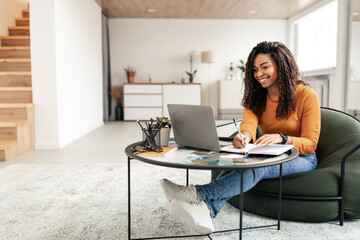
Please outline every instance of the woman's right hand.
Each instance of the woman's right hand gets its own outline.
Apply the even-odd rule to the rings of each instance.
[[[240,137],[239,134],[236,135],[233,140],[233,146],[236,148],[244,148],[246,144],[248,144],[251,140],[249,136],[250,134],[243,133],[242,135],[243,137],[243,141]]]

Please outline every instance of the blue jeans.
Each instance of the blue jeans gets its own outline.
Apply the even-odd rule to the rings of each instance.
[[[195,186],[202,199],[209,209],[212,217],[215,218],[224,204],[232,197],[240,194],[240,170],[227,170],[221,172],[217,178],[209,183],[204,185],[197,185]],[[271,179],[279,177],[280,169],[280,165],[278,164],[273,166],[243,170],[243,191],[245,192],[251,189],[259,182],[264,179]],[[317,159],[314,151],[312,154],[301,154],[296,158],[288,162],[283,163],[282,172],[283,176],[296,173],[314,170],[317,166]]]

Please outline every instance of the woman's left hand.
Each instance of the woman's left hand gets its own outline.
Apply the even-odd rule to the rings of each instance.
[[[262,145],[277,144],[282,142],[283,140],[283,139],[280,134],[264,134],[264,135],[257,139],[254,144],[258,145]]]

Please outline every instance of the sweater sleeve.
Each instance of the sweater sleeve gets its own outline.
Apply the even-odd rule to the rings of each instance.
[[[249,109],[245,107],[244,108],[244,112],[242,120],[240,127],[241,132],[242,131],[244,130],[250,132],[252,139],[253,143],[256,139],[256,131],[258,124],[258,117]]]
[[[311,88],[306,88],[308,89],[303,95],[303,100],[299,102],[301,102],[303,106],[301,116],[301,133],[300,137],[293,137],[292,135],[293,143],[294,147],[299,151],[299,154],[309,154],[313,152],[316,148],[320,133],[321,118],[320,107],[318,99],[316,94]]]

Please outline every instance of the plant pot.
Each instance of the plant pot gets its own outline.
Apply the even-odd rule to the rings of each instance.
[[[115,120],[118,121],[122,121],[123,119],[123,109],[121,104],[117,103],[117,105],[115,107]]]
[[[131,83],[135,82],[134,81],[134,76],[129,76],[128,78],[128,82]]]
[[[193,78],[192,74],[190,77],[189,75],[189,83],[193,83],[194,78]]]
[[[169,140],[170,136],[171,128],[167,127],[168,128],[161,128],[160,133],[160,147],[167,146],[169,145]],[[156,139],[157,141],[158,144],[158,139]]]

